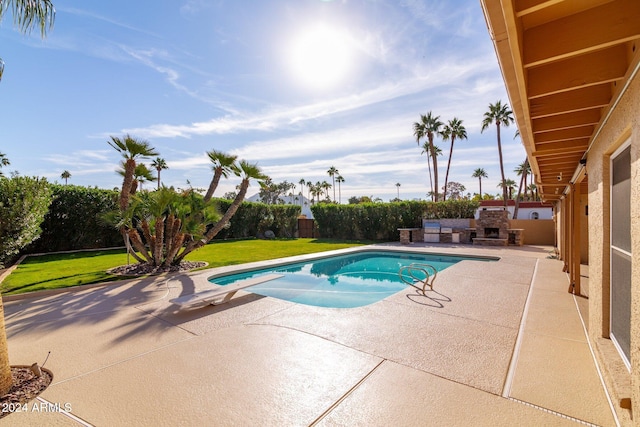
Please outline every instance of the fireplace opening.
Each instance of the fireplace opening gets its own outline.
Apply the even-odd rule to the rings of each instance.
[[[484,229],[484,237],[487,238],[491,238],[498,239],[499,237],[499,228],[490,228],[488,227]]]

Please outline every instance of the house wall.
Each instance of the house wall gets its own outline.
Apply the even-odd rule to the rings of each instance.
[[[595,346],[596,357],[603,370],[603,375],[617,412],[623,424],[640,426],[640,159],[640,77],[636,75],[589,151],[587,163],[588,182],[589,272],[589,335]],[[631,227],[632,244],[631,303],[631,373],[624,365],[609,337],[609,279],[610,211],[609,200],[610,186],[609,165],[611,154],[629,139],[631,143]],[[635,415],[631,420],[631,412],[620,407],[620,399],[630,396]]]

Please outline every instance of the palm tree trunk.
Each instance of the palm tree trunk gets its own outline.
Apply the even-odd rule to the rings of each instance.
[[[503,159],[501,147],[500,126],[500,122],[496,121],[497,133],[497,140],[499,156],[500,168],[502,180],[503,199],[504,207],[507,208],[507,197],[508,197],[504,172]]]
[[[439,197],[438,176],[437,161],[437,157],[433,143],[433,135],[429,139],[429,144],[432,158],[433,162],[433,172],[434,190],[433,188],[434,194],[435,202],[439,201]]]
[[[452,156],[454,145],[455,137],[452,133],[451,138],[451,145],[448,162],[446,172],[445,178],[445,182],[443,196],[443,201],[446,201],[447,191],[448,178],[449,174]]]
[[[482,201],[482,189],[481,178],[479,175],[478,179],[479,177],[479,184],[480,198]]]
[[[429,176],[430,189],[432,201],[433,201],[433,185],[432,174],[430,158],[431,156],[431,152],[427,153],[428,168]]]
[[[204,197],[204,199],[205,203],[209,201],[212,197],[219,183],[222,173],[222,169],[220,168],[215,168],[213,177],[209,187]]]
[[[517,214],[518,216],[519,203],[522,189],[524,180],[527,173],[523,171],[519,185],[518,193],[515,202],[514,212],[513,219],[518,219]]]
[[[3,304],[1,296],[0,298],[0,396],[7,394],[13,383],[9,359],[8,352],[8,346],[6,334]]]

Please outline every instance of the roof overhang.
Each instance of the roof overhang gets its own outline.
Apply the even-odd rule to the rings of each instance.
[[[498,59],[518,128],[542,199],[546,201],[557,201],[579,174],[590,148],[629,81],[638,70],[640,59],[640,0],[480,0]]]

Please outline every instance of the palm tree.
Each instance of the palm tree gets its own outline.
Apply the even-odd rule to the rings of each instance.
[[[528,187],[528,190],[531,192],[533,201],[537,201],[538,200],[538,196],[537,187],[535,183],[531,183]]]
[[[443,200],[447,201],[446,200],[448,179],[450,168],[455,139],[457,138],[461,140],[467,139],[467,132],[465,128],[462,124],[462,120],[455,117],[445,125],[441,134],[444,141],[450,140],[451,144],[446,172],[443,196]]]
[[[67,170],[66,170],[61,174],[61,178],[65,180],[65,185],[67,185],[68,181],[68,180],[71,176],[71,173]]]
[[[497,185],[498,188],[504,187],[507,191],[507,193],[508,199],[512,199],[513,193],[514,188],[515,190],[516,182],[511,179],[507,178],[507,179]],[[505,201],[505,206],[506,204],[506,199]]]
[[[156,169],[157,173],[157,189],[160,189],[161,183],[160,174],[161,176],[161,170],[166,169],[168,169],[168,166],[166,162],[163,158],[159,157],[157,157],[151,164],[152,167]]]
[[[397,183],[395,184],[397,188],[397,199],[400,200],[399,195],[399,189],[401,185],[400,183]]]
[[[52,28],[55,17],[55,10],[52,3],[48,0],[10,0],[6,1],[0,1],[0,21],[8,9],[12,11],[15,25],[24,33],[28,33],[36,26],[40,27],[41,36],[45,37],[48,29]],[[13,383],[11,369],[9,360],[4,319],[4,311],[1,297],[0,299],[0,396],[6,394],[10,389]],[[5,166],[10,163],[4,154],[0,153],[0,166]],[[4,62],[0,58],[0,80],[4,70]]]
[[[46,37],[48,31],[53,28],[55,17],[55,9],[51,0],[8,0],[4,1],[0,1],[0,22],[7,10],[11,10],[13,15],[14,25],[18,27],[21,32],[27,34],[31,32],[35,26],[39,27],[42,38]],[[2,78],[4,67],[4,61],[0,58],[0,79]]]
[[[482,199],[482,178],[488,178],[488,175],[486,171],[482,168],[477,168],[472,175],[472,177],[480,179],[479,180],[479,191],[480,199]]]
[[[339,194],[339,202],[341,205],[341,183],[346,181],[345,180],[341,175],[338,175],[336,178],[336,182],[338,182]]]
[[[6,156],[5,154],[0,152],[0,168],[4,167],[2,166],[6,166],[10,165],[10,161],[9,160]],[[1,171],[0,172],[0,177],[4,176],[3,175]]]
[[[303,193],[304,187],[306,183],[304,179],[300,179],[299,183],[301,188],[300,193],[301,196],[303,196]],[[304,197],[302,197],[301,200],[301,207],[303,202]]]
[[[214,175],[207,191],[204,197],[204,202],[209,202],[218,185],[221,177],[223,176],[227,178],[231,172],[238,174],[238,170],[236,164],[237,156],[228,154],[214,150],[212,150],[206,153],[213,164],[212,168],[214,172]]]
[[[428,152],[430,153],[433,164],[433,184],[435,201],[439,201],[438,186],[438,179],[437,156],[433,143],[434,137],[441,134],[440,129],[443,124],[440,120],[440,116],[434,116],[430,110],[426,115],[421,115],[419,123],[414,124],[414,135],[423,137],[427,136],[428,146]]]
[[[424,127],[421,122],[414,122],[413,127],[414,131],[414,135],[419,146],[420,146],[420,139],[424,138],[425,134]],[[430,190],[431,195],[433,192],[433,187],[431,167],[430,156],[429,154],[427,156],[429,178]],[[429,153],[429,146],[426,140],[422,146],[420,147],[424,150],[420,154]]]
[[[235,174],[242,178],[238,193],[231,204],[218,222],[206,232],[203,238],[191,241],[180,255],[175,258],[174,264],[179,264],[182,259],[190,252],[203,246],[216,236],[228,223],[231,218],[236,212],[244,199],[251,180],[254,179],[261,182],[268,178],[260,169],[256,164],[252,164],[242,159],[238,166],[233,169]]]
[[[518,193],[515,202],[514,214],[513,218],[517,220],[517,215],[519,207],[519,203],[521,194],[523,187],[525,190],[525,196],[526,194],[526,178],[529,170],[530,170],[529,166],[528,159],[525,159],[525,161],[513,170],[521,177],[518,189]]]
[[[335,193],[335,177],[338,173],[338,169],[337,169],[333,166],[332,165],[328,171],[327,170],[328,175],[332,178],[333,182],[332,186],[333,188],[333,198],[334,204],[336,200]]]
[[[322,183],[319,183],[322,191],[326,196],[327,199],[329,199],[329,188],[330,190],[332,186],[326,181],[324,179]]]
[[[502,177],[501,184],[506,183],[504,172],[503,159],[501,147],[500,129],[503,124],[506,127],[515,122],[514,121],[513,113],[507,104],[502,104],[499,99],[495,104],[489,104],[489,110],[484,113],[484,118],[482,122],[481,133],[491,124],[495,122],[497,134],[497,139],[501,176]],[[507,188],[503,186],[503,194],[504,206],[507,207]]]
[[[153,147],[151,147],[147,141],[136,139],[127,134],[122,138],[111,136],[111,141],[107,142],[121,154],[124,159],[123,163],[124,173],[123,185],[121,190],[119,206],[121,211],[125,211],[128,207],[129,201],[129,197],[132,188],[137,159],[150,157],[158,154]]]

